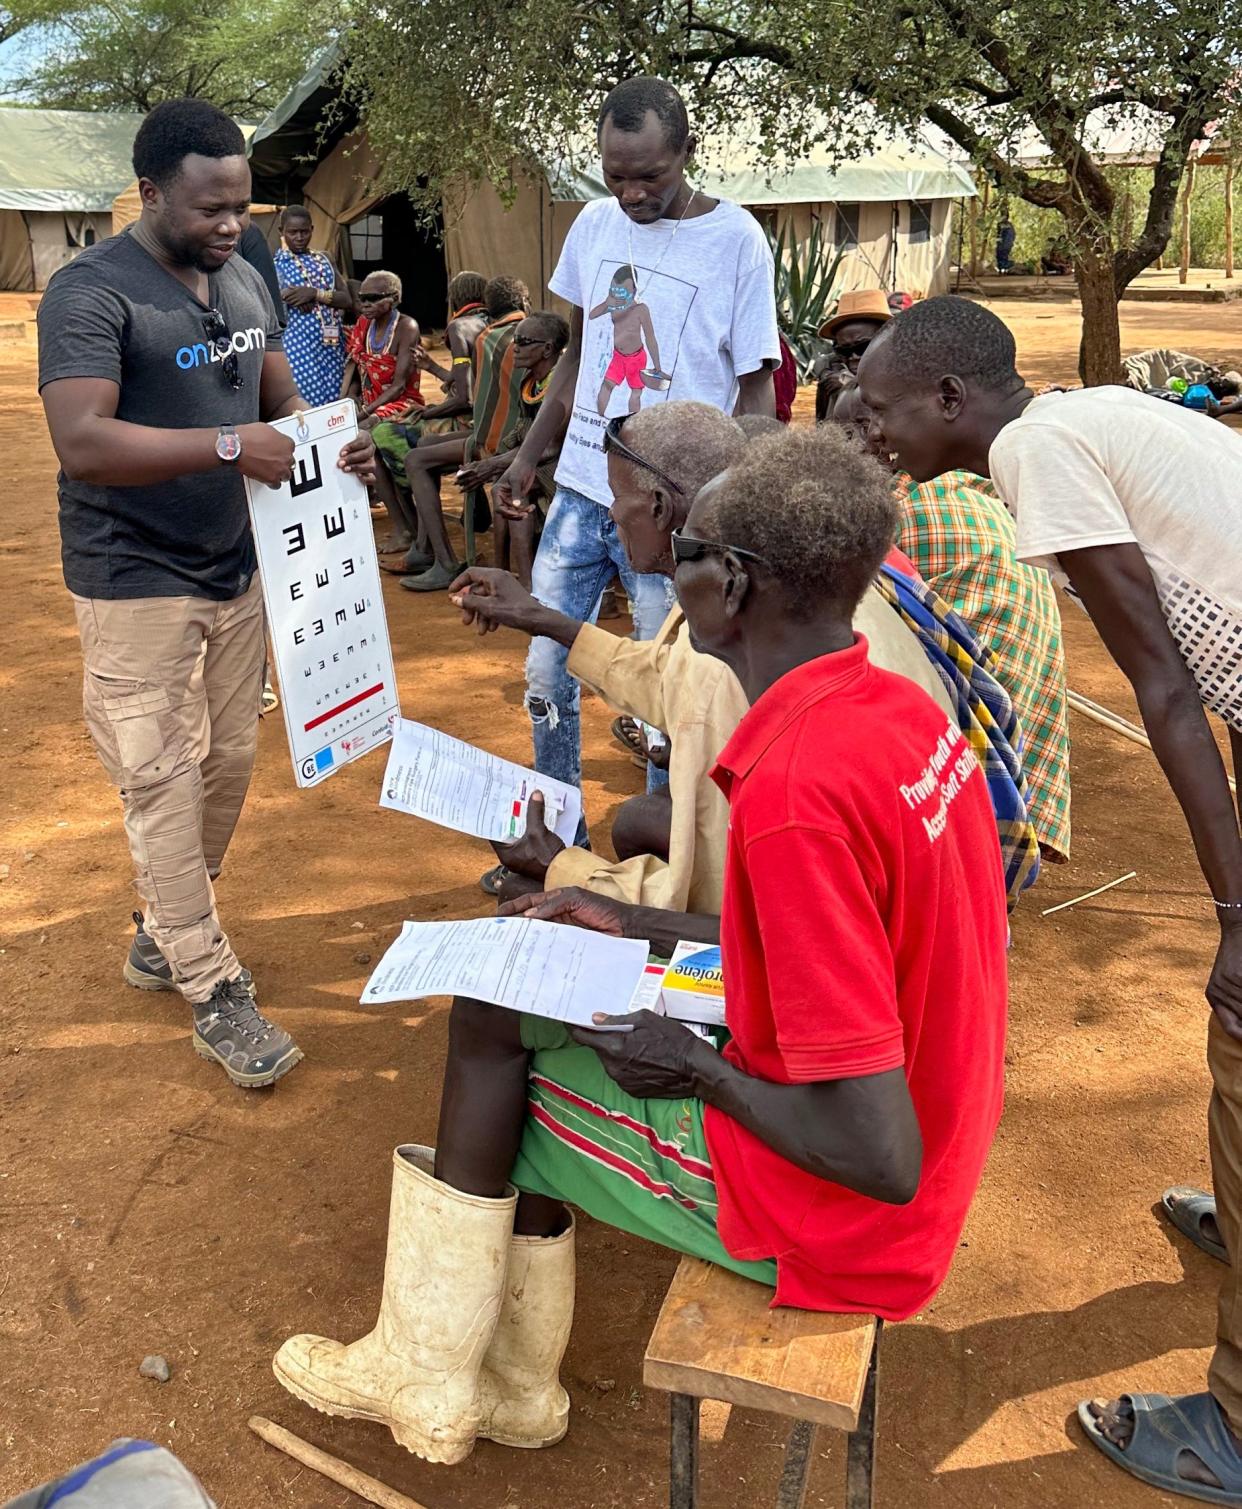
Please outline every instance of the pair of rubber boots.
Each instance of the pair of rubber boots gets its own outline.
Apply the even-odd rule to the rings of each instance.
[[[395,1150],[384,1285],[379,1318],[373,1331],[351,1345],[312,1335],[294,1336],[283,1344],[273,1362],[275,1377],[294,1396],[324,1413],[386,1424],[399,1444],[428,1461],[450,1464],[466,1459],[479,1436],[508,1446],[532,1448],[556,1444],[567,1431],[569,1400],[559,1381],[559,1368],[571,1331],[574,1296],[574,1228],[549,1239],[513,1235],[516,1192],[491,1200],[462,1193],[433,1178],[434,1150],[407,1144]]]

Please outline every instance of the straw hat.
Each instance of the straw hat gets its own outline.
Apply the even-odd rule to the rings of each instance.
[[[835,314],[820,327],[818,334],[824,338],[832,338],[837,328],[852,320],[859,319],[873,319],[884,323],[893,317],[888,304],[888,296],[881,290],[866,289],[842,293]]]

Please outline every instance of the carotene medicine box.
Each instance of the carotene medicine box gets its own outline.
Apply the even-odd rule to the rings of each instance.
[[[725,1024],[725,1007],[721,952],[719,946],[679,941],[662,982],[661,993],[665,1014],[678,1020],[721,1026]]]

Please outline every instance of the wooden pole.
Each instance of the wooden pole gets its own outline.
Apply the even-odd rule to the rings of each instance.
[[[248,1420],[249,1428],[262,1439],[297,1461],[344,1487],[365,1501],[382,1509],[426,1509],[426,1507],[335,1457],[310,1444],[264,1417],[254,1416]]]
[[[1190,264],[1190,213],[1195,174],[1195,160],[1192,158],[1187,161],[1181,207],[1181,240],[1179,270],[1179,284],[1187,284]]]
[[[970,274],[972,279],[977,279],[979,272],[979,252],[978,235],[979,203],[977,194],[970,199],[969,222],[970,258]]]
[[[1232,157],[1226,162],[1224,185],[1224,277],[1231,280],[1234,276],[1234,235],[1233,212],[1233,184],[1234,164]]]

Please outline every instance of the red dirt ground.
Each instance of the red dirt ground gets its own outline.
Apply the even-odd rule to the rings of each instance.
[[[552,1452],[523,1454],[484,1443],[463,1467],[433,1468],[405,1454],[381,1428],[328,1420],[300,1407],[273,1382],[268,1359],[285,1336],[303,1328],[351,1339],[371,1326],[381,1278],[392,1145],[433,1138],[445,1037],[445,1002],[361,1010],[362,980],[403,919],[483,914],[476,878],[491,859],[484,846],[375,807],[381,756],[370,756],[311,793],[294,790],[279,718],[264,725],[257,774],[220,892],[222,914],[272,1013],[299,1037],[308,1059],[273,1092],[241,1093],[189,1052],[185,1006],[125,989],[119,978],[133,896],[119,810],[79,721],[79,655],[56,549],[54,463],[35,396],[32,346],[0,347],[0,545],[9,586],[0,729],[8,755],[0,803],[0,970],[4,1002],[0,1044],[0,1497],[33,1485],[127,1433],[167,1443],[197,1472],[222,1509],[342,1509],[358,1501],[258,1442],[245,1428],[251,1412],[268,1415],[436,1509],[652,1509],[666,1502],[665,1401],[641,1387],[641,1354],[674,1260],[638,1241],[583,1222],[577,1321],[565,1371],[574,1406],[569,1440]],[[1174,1502],[1126,1478],[1082,1442],[1070,1413],[1080,1397],[1127,1388],[1200,1388],[1214,1322],[1215,1264],[1167,1235],[1150,1208],[1167,1183],[1207,1181],[1203,998],[1215,930],[1179,812],[1148,752],[1074,717],[1074,863],[1046,875],[1016,914],[1008,1110],[952,1276],[928,1313],[887,1333],[883,1347],[877,1505],[1015,1509],[1094,1505],[1133,1509]],[[481,643],[459,630],[443,597],[416,599],[389,584],[388,605],[405,711],[516,760],[529,758],[519,638],[504,633]],[[745,1509],[773,1498],[784,1428],[766,1417],[735,1410],[722,1440],[703,1449],[704,1504]],[[1123,305],[1126,347],[1171,343],[1237,364],[1242,307]],[[609,740],[606,708],[593,701],[585,711],[585,794],[597,844],[605,841],[611,808],[638,788],[638,772]],[[1027,371],[1042,379],[1072,375],[1076,325],[1070,306],[998,305],[1017,331]],[[1129,691],[1082,618],[1066,607],[1072,685],[1133,717]],[[821,1433],[809,1505],[841,1505],[842,1440]],[[1137,880],[1049,919],[1040,910],[1134,868]],[[149,1352],[167,1355],[174,1378],[163,1388],[137,1376]]]

